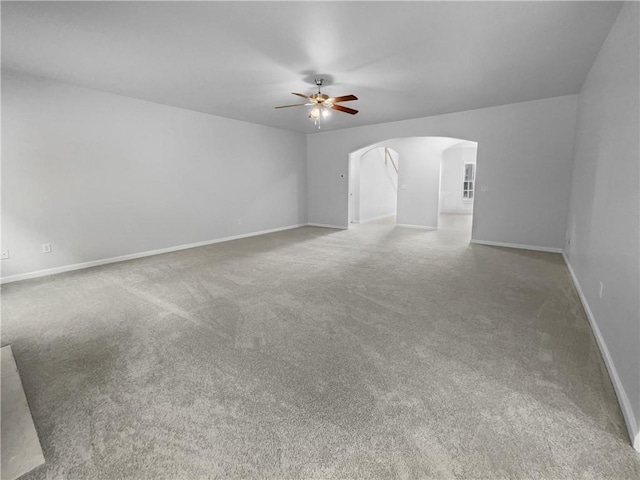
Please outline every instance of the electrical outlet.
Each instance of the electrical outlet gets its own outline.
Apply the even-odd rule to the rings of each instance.
[[[1,250],[1,258],[2,260],[11,258],[10,257],[10,253],[8,249],[4,250]]]
[[[488,186],[486,185],[482,185],[481,187],[481,191],[483,192],[487,192],[488,190]]]
[[[52,251],[51,244],[47,243],[46,244],[42,244],[42,253],[51,253]]]
[[[603,282],[599,282],[599,293],[598,291],[599,298],[602,298],[603,294],[603,289],[604,287]]]

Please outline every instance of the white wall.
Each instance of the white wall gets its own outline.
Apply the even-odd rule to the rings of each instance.
[[[2,261],[2,277],[73,264],[299,224],[306,222],[306,139],[304,135],[152,103],[3,71],[2,84],[2,248],[10,250],[11,259]],[[42,243],[52,243],[52,254],[41,254]]]
[[[610,370],[630,431],[635,437],[635,448],[640,450],[640,258],[640,200],[639,196],[640,164],[639,133],[640,129],[639,34],[640,4],[629,2],[624,5],[583,85],[578,98],[578,115],[567,234],[566,255],[581,291]],[[599,297],[599,282],[604,283],[603,296]]]
[[[349,191],[349,200],[348,223],[359,223],[360,219],[360,168],[361,164],[360,159],[360,155],[364,154],[365,150],[352,156],[349,163],[348,187]]]
[[[395,139],[390,142],[400,153],[402,160],[399,170],[399,181],[397,219],[397,224],[438,228],[440,169],[443,151],[454,143],[459,143],[459,139],[435,137],[416,137],[412,138]]]
[[[442,155],[440,190],[440,213],[469,214],[473,213],[473,199],[469,199],[463,198],[463,188],[465,164],[476,164],[477,145],[468,145],[463,146],[456,146],[446,149]]]
[[[312,134],[308,135],[307,149],[308,165],[308,216],[310,222],[346,227],[348,218],[348,157],[350,152],[391,138],[423,136],[454,137],[478,142],[478,166],[477,185],[488,185],[488,192],[478,192],[474,210],[473,239],[529,245],[560,250],[564,244],[576,107],[576,95],[567,96],[409,120]],[[399,149],[401,161],[405,158]]]
[[[392,144],[399,152],[403,162],[399,167],[399,176],[398,205],[396,223],[402,225],[409,225],[438,228],[438,217],[437,212],[440,169],[441,149],[433,146],[428,138],[393,139]]]
[[[390,161],[385,161],[385,147],[379,147],[367,151],[355,159],[359,165],[358,184],[359,182],[358,220],[362,222],[388,215],[395,215],[397,207],[397,193],[398,175]],[[390,155],[398,166],[398,153],[389,149]]]

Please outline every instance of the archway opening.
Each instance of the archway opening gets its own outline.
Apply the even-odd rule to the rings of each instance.
[[[463,232],[471,238],[471,234],[476,193],[477,154],[478,143],[470,141],[462,141],[444,150],[441,157],[438,218],[440,227]]]
[[[477,156],[478,143],[474,141],[447,137],[406,137],[386,140],[369,145],[350,153],[349,157],[348,222],[349,227],[365,223],[383,223],[435,231],[441,227],[467,231],[469,239],[471,235],[476,192]]]

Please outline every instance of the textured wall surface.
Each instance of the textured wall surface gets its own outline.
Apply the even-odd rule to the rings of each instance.
[[[37,78],[2,72],[2,246],[10,251],[11,259],[2,261],[3,277],[28,272],[299,224],[306,223],[306,140],[304,135],[129,98]],[[52,254],[41,254],[42,243],[52,244]]]
[[[635,446],[640,450],[640,192],[640,118],[639,43],[640,5],[634,1],[624,5],[585,82],[578,98],[578,117],[567,233],[567,256],[607,348],[623,390],[618,392],[632,430],[636,437]],[[598,294],[603,283],[602,296]]]

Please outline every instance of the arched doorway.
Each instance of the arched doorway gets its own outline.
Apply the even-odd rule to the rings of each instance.
[[[392,215],[390,209],[392,202],[386,201],[392,186],[396,188],[396,225],[433,230],[438,229],[442,215],[467,215],[470,233],[475,196],[475,176],[477,165],[477,143],[469,140],[446,137],[406,137],[386,140],[369,145],[350,153],[349,157],[348,222],[349,226],[369,220],[379,216]],[[393,152],[394,165],[383,152]],[[397,168],[395,179],[392,169]],[[363,177],[363,164],[367,172]],[[375,188],[380,190],[377,198]]]

